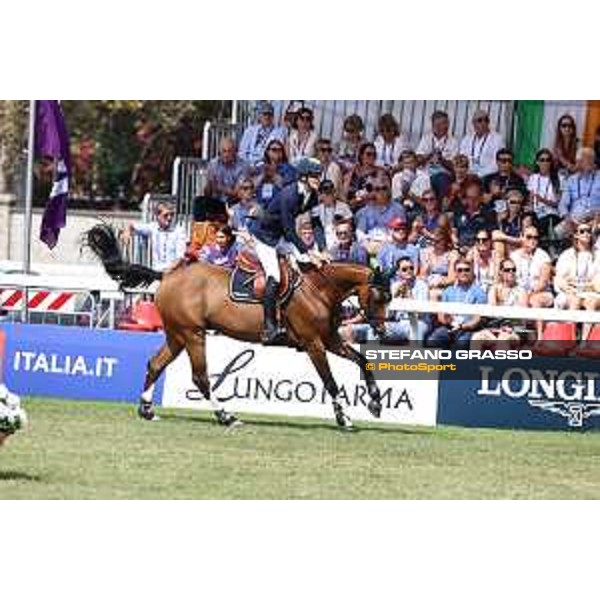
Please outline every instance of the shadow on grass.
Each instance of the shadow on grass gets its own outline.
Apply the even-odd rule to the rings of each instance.
[[[434,433],[433,429],[411,429],[400,426],[388,425],[384,427],[369,423],[363,423],[355,424],[354,429],[350,432],[341,430],[334,422],[324,422],[320,423],[310,422],[304,423],[279,420],[273,421],[257,420],[251,417],[243,416],[241,418],[245,426],[253,426],[266,429],[287,429],[311,431],[323,430],[330,431],[347,435],[355,435],[364,432],[376,432],[382,434],[430,435]],[[161,419],[167,421],[179,421],[194,422],[206,424],[213,424],[217,427],[221,427],[217,423],[212,415],[200,415],[178,414],[160,414]]]
[[[38,482],[42,482],[43,478],[37,475],[32,475],[21,471],[11,470],[4,471],[0,469],[0,481],[21,481]]]

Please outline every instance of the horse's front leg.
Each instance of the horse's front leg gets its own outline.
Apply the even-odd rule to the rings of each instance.
[[[338,426],[345,430],[353,430],[352,420],[345,414],[342,406],[336,399],[339,394],[339,389],[333,377],[324,347],[320,340],[307,345],[307,352],[320,377],[327,391],[332,398],[335,417]]]

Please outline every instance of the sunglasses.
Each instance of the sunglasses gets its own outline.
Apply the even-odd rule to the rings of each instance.
[[[423,200],[425,202],[435,202],[436,200],[436,198],[434,197],[424,197]]]
[[[582,228],[578,230],[577,233],[581,235],[587,234],[591,234],[592,233],[590,228]]]
[[[366,151],[365,153],[364,151],[364,156],[373,157],[377,156],[376,155],[376,152],[372,151]]]
[[[405,266],[400,269],[402,273],[403,272],[412,272],[414,271],[414,267],[412,266]]]
[[[282,152],[283,152],[283,148],[278,146],[273,146],[269,148],[269,151]]]
[[[484,237],[480,238],[476,238],[477,243],[484,243],[490,241],[490,238]]]
[[[508,202],[510,206],[511,205],[516,206],[520,206],[521,204],[522,203],[518,200],[512,200]]]
[[[321,152],[327,153],[331,153],[333,150],[333,148],[331,147],[322,147],[318,150]]]
[[[385,186],[374,186],[372,189],[377,192],[386,191],[390,190],[389,189],[389,187]]]
[[[502,268],[503,272],[508,273],[516,273],[516,267],[510,267],[506,268]]]
[[[568,123],[564,122],[566,123],[561,123],[560,126],[562,128],[567,128],[572,129],[575,127],[570,123]]]
[[[549,157],[539,157],[537,160],[538,163],[547,163],[551,162],[551,158]]]
[[[500,157],[498,160],[498,162],[503,163],[512,163],[513,161],[514,160],[510,157]]]
[[[351,233],[350,231],[337,231],[336,234],[336,236],[340,237],[344,236],[348,236],[352,234]]]
[[[480,123],[485,123],[489,122],[489,119],[485,117],[480,117],[476,119],[475,118],[475,122]]]
[[[243,191],[249,191],[254,190],[254,186],[250,185],[244,185],[239,188]]]
[[[534,240],[538,240],[539,239],[539,235],[532,235],[530,234],[525,236],[526,239]]]
[[[462,267],[464,268],[457,268],[456,271],[458,273],[467,273],[471,272],[471,269],[467,267]]]

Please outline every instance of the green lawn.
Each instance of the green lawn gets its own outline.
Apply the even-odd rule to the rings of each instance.
[[[12,437],[0,452],[0,498],[156,499],[199,498],[351,499],[367,498],[600,498],[600,435],[593,433],[517,432],[476,429],[399,427],[358,423],[356,433],[341,433],[329,422],[309,419],[245,416],[246,426],[227,432],[215,424],[209,414],[186,411],[160,410],[163,420],[151,424],[135,418],[133,405],[30,399],[25,402],[31,422],[29,430]]]

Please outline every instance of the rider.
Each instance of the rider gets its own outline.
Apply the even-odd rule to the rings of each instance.
[[[281,333],[277,322],[276,309],[276,298],[281,276],[277,254],[277,247],[283,239],[287,243],[298,262],[311,262],[318,266],[328,259],[325,249],[325,239],[323,227],[318,217],[313,218],[313,226],[318,249],[310,251],[296,231],[296,217],[311,210],[318,205],[318,191],[321,173],[321,165],[316,159],[301,158],[296,165],[297,179],[281,189],[266,206],[261,208],[250,222],[248,228],[256,254],[264,270],[266,278],[266,287],[263,301],[264,317],[263,344],[274,344]]]

